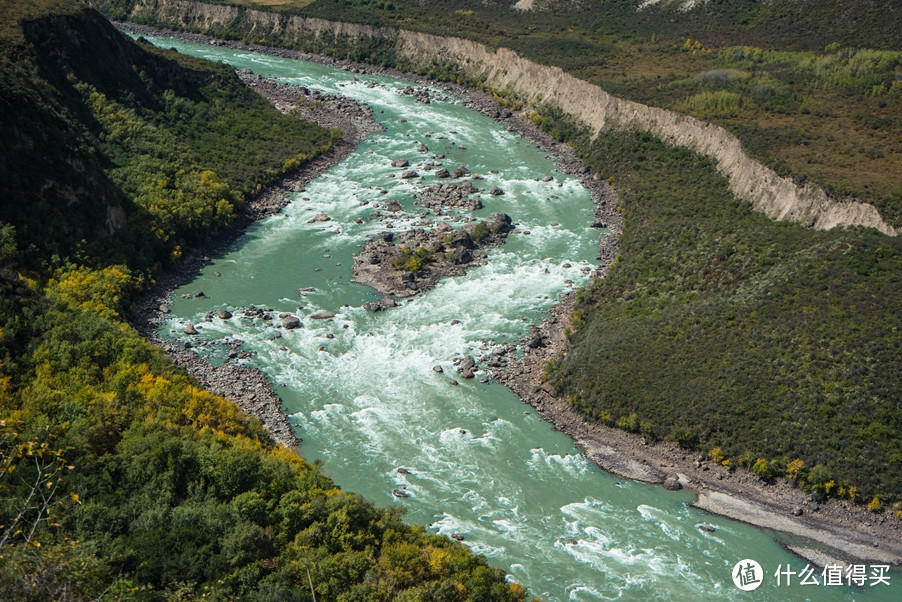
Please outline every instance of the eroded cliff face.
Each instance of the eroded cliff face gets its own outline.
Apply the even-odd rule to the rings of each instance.
[[[238,23],[240,31],[264,38],[276,35],[295,41],[326,34],[351,41],[362,38],[377,38],[391,43],[398,55],[408,60],[424,62],[453,60],[469,75],[484,79],[487,86],[510,89],[530,100],[541,100],[554,104],[591,128],[597,135],[608,130],[633,129],[648,131],[670,145],[685,147],[712,158],[729,180],[732,191],[737,197],[748,201],[772,219],[792,221],[818,229],[828,229],[839,226],[862,226],[875,228],[884,234],[895,235],[898,231],[887,223],[872,205],[852,199],[843,200],[831,199],[821,188],[811,184],[801,185],[781,176],[747,155],[737,137],[720,127],[686,115],[614,97],[599,87],[573,77],[559,68],[536,64],[505,48],[494,50],[474,41],[390,28],[382,28],[265,12],[184,0],[140,0],[132,14],[133,19],[154,15],[158,24],[214,34]]]

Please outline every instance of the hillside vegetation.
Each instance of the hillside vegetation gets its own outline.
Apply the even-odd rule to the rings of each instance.
[[[618,258],[606,278],[579,292],[566,354],[547,367],[550,380],[586,417],[642,434],[649,440],[669,439],[690,450],[701,450],[717,461],[751,469],[766,479],[791,477],[823,499],[827,494],[867,502],[899,500],[902,489],[902,414],[898,393],[902,388],[902,317],[898,311],[902,290],[902,240],[860,228],[822,232],[770,220],[731,196],[727,183],[709,161],[683,150],[671,150],[644,133],[621,137],[573,141],[591,166],[616,184],[625,221]]]
[[[257,421],[244,416],[233,404],[203,390],[126,324],[130,298],[144,287],[158,269],[178,260],[184,246],[202,241],[228,228],[246,196],[329,147],[338,134],[281,114],[243,87],[229,69],[129,41],[97,13],[72,2],[1,0],[0,5],[0,174],[0,464],[0,596],[5,600],[117,599],[394,600],[522,600],[525,592],[462,545],[403,524],[397,510],[377,508],[356,495],[339,490],[319,469],[275,444]]]

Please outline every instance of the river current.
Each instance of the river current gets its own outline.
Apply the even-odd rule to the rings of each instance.
[[[327,93],[341,93],[371,106],[386,131],[369,136],[350,157],[307,185],[281,214],[260,221],[176,294],[162,336],[180,338],[186,322],[201,324],[200,337],[208,340],[239,339],[257,355],[251,361],[272,379],[303,442],[301,453],[309,460],[319,460],[334,482],[381,505],[404,506],[407,519],[443,535],[460,534],[471,548],[545,600],[890,600],[902,576],[894,571],[889,586],[866,581],[864,587],[826,586],[819,568],[812,573],[819,585],[800,585],[807,563],[782,550],[776,534],[691,509],[692,495],[614,478],[584,458],[569,438],[556,431],[501,384],[460,379],[452,362],[463,355],[483,356],[527,333],[561,294],[586,282],[604,232],[590,228],[594,210],[588,193],[575,178],[556,171],[552,157],[496,123],[437,91],[428,105],[400,92],[410,83],[379,76],[357,75],[323,65],[156,37],[152,42]],[[350,283],[352,258],[367,238],[387,228],[372,214],[390,198],[400,201],[404,212],[388,221],[397,232],[422,220],[413,192],[440,181],[422,167],[431,160],[450,170],[462,165],[485,179],[473,181],[486,208],[471,214],[480,217],[507,212],[519,226],[503,246],[489,251],[489,263],[382,312],[367,312],[361,305],[378,297],[371,289]],[[288,331],[242,315],[248,305],[299,315],[304,327]],[[763,584],[753,592],[740,591],[733,583],[734,566],[742,559],[755,559],[763,568]],[[405,159],[424,176],[422,181],[401,180],[393,159]],[[204,322],[204,314],[223,308],[235,313],[233,319]],[[795,572],[791,587],[773,577],[778,568]],[[201,348],[219,363],[227,346]],[[331,312],[331,320],[310,319],[316,312]],[[504,196],[486,195],[493,185],[504,189]],[[327,222],[310,221],[321,212],[332,218]],[[202,289],[203,298],[180,298]],[[711,534],[698,528],[702,523],[716,528]]]

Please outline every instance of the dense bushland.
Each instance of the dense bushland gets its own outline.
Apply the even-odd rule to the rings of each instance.
[[[589,165],[616,184],[625,221],[618,258],[606,278],[579,292],[567,353],[548,368],[549,378],[577,409],[596,420],[645,434],[650,439],[671,439],[690,449],[714,450],[719,457],[752,469],[759,458],[770,463],[763,477],[791,475],[818,492],[897,501],[902,490],[902,443],[898,436],[902,423],[898,392],[902,386],[902,318],[897,310],[902,289],[902,241],[862,228],[817,233],[797,225],[771,221],[731,195],[726,181],[708,160],[684,150],[672,150],[645,133],[589,139],[587,135],[571,138]],[[561,120],[548,114],[543,123],[551,129]]]
[[[193,243],[227,228],[247,195],[259,191],[262,185],[325,150],[338,134],[278,113],[263,99],[242,85],[228,68],[128,41],[94,11],[83,14],[26,20],[19,30],[20,42],[8,37],[2,56],[3,109],[0,113],[0,134],[10,145],[0,158],[4,178],[0,220],[15,225],[25,259],[74,257],[87,262],[111,261],[142,269],[177,259],[182,245]],[[13,23],[20,4],[9,3]]]
[[[0,193],[0,588],[4,600],[115,599],[396,600],[519,600],[526,593],[460,544],[403,524],[398,510],[377,508],[356,495],[339,490],[319,469],[273,443],[258,421],[244,416],[233,404],[202,389],[126,323],[130,299],[152,279],[157,268],[178,260],[183,246],[203,241],[228,227],[246,196],[330,146],[337,134],[282,115],[244,88],[228,69],[131,42],[95,13],[63,0],[26,3],[4,0],[0,2],[0,127],[2,134]]]
[[[0,478],[0,583],[5,599],[58,599],[66,591],[78,599],[104,596],[149,599],[179,598],[309,600],[311,583],[319,599],[420,599],[463,600],[522,599],[523,593],[460,544],[402,524],[398,510],[376,508],[358,496],[338,490],[325,475],[293,453],[274,445],[257,421],[245,418],[234,405],[201,389],[120,320],[118,292],[130,284],[124,270],[114,267],[102,271],[77,269],[59,275],[42,287],[3,272],[4,293],[13,287],[28,289],[8,296],[17,306],[15,316],[27,321],[25,349],[13,349],[4,336],[4,352],[16,351],[15,373],[4,362],[5,385],[0,396],[0,455],[5,473]]]

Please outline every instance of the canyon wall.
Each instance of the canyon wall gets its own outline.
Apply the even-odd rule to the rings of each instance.
[[[723,128],[683,114],[613,97],[599,87],[571,76],[559,68],[537,64],[506,48],[492,49],[474,41],[397,29],[339,22],[184,0],[139,0],[130,17],[141,21],[153,16],[155,24],[216,35],[228,31],[239,31],[250,41],[279,39],[300,44],[327,34],[350,42],[367,38],[389,43],[400,57],[414,62],[453,61],[470,76],[484,80],[487,86],[498,89],[507,88],[530,100],[541,100],[558,106],[567,113],[592,128],[597,135],[610,130],[627,129],[646,130],[670,145],[685,147],[711,158],[728,179],[733,193],[773,219],[793,221],[817,229],[828,229],[839,226],[862,226],[875,228],[884,234],[895,235],[897,230],[885,222],[874,206],[853,199],[843,200],[832,199],[819,187],[810,183],[801,185],[778,174],[746,154],[738,138]]]

